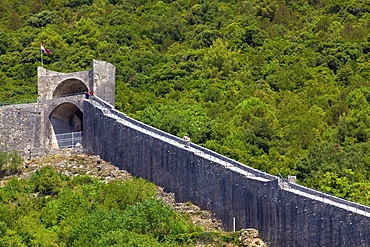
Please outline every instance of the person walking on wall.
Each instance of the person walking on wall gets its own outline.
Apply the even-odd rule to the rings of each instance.
[[[190,137],[188,135],[184,135],[183,140],[184,138],[185,143],[185,147],[188,148],[190,147]]]

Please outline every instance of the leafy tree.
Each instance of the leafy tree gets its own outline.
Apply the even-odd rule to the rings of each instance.
[[[73,245],[82,246],[93,246],[93,243],[98,239],[105,233],[115,230],[122,230],[124,226],[123,221],[123,216],[114,210],[108,210],[104,209],[96,211],[87,217],[72,229],[71,234],[69,238],[69,243]]]
[[[140,234],[149,234],[160,241],[166,240],[171,240],[171,238],[179,234],[190,232],[198,231],[201,229],[199,227],[195,227],[186,222],[186,220],[182,218],[166,205],[162,202],[155,199],[150,199],[136,205],[132,206],[125,211],[123,215],[123,224],[126,229],[133,232]]]
[[[22,244],[25,246],[59,246],[57,235],[54,231],[48,229],[38,221],[38,216],[36,212],[32,212],[34,213],[28,216],[23,216],[19,218],[16,224],[15,230],[18,235],[22,237]]]
[[[257,47],[262,46],[264,42],[268,37],[268,33],[265,31],[260,29],[260,28],[253,26],[246,28],[242,38],[242,41],[251,46],[252,47]]]
[[[22,27],[23,25],[22,21],[20,17],[16,11],[11,11],[8,18],[8,25],[9,29],[16,30]]]
[[[228,77],[233,75],[234,71],[238,70],[238,62],[237,58],[238,54],[236,51],[232,51],[228,49],[227,44],[220,39],[216,39],[209,49],[206,50],[204,55],[200,61],[200,65],[202,72],[206,74],[208,78],[213,78],[224,79]]]
[[[27,20],[27,24],[30,26],[38,28],[43,27],[44,27],[48,24],[53,24],[58,22],[58,17],[56,13],[51,11],[43,11],[34,15]]]
[[[176,242],[175,244],[167,243],[160,243],[152,237],[151,236],[138,234],[125,230],[118,230],[116,231],[111,231],[98,238],[94,236],[94,244],[97,246],[117,246],[138,247],[142,247],[151,246],[155,247],[168,246],[177,246]]]
[[[146,108],[141,114],[139,119],[144,122],[151,124],[161,129],[174,134],[182,138],[185,134],[189,135],[194,142],[202,142],[206,139],[209,134],[210,129],[209,128],[210,123],[208,118],[207,113],[204,108],[202,108],[200,104],[192,104],[192,100],[188,101],[176,103],[175,101],[172,105],[164,106],[157,110],[150,107]]]
[[[4,31],[0,31],[0,54],[5,54],[6,51],[9,45],[9,40],[8,36]]]
[[[38,192],[42,195],[50,195],[55,194],[59,192],[62,181],[61,175],[56,172],[55,169],[49,166],[44,166],[39,170],[35,172],[31,178],[31,180],[34,185],[34,192]]]
[[[111,182],[101,188],[97,193],[96,200],[101,204],[103,208],[110,209],[118,209],[123,210],[128,206],[148,199],[154,196],[156,192],[155,190],[155,186],[141,178],[137,179],[136,178],[132,178],[125,182]]]

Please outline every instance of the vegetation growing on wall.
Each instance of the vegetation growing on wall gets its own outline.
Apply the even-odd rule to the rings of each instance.
[[[370,161],[369,157],[370,139],[370,66],[369,62],[370,28],[370,5],[365,1],[299,0],[295,1],[189,0],[142,1],[104,0],[46,0],[22,1],[1,1],[0,26],[0,101],[36,98],[37,68],[40,64],[40,41],[54,53],[43,55],[45,69],[66,72],[90,69],[92,59],[106,60],[117,66],[116,97],[116,108],[148,124],[182,137],[186,132],[193,141],[246,164],[273,174],[297,175],[299,183],[365,203],[370,203]]]

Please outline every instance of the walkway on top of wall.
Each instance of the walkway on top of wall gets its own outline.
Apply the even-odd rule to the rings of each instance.
[[[38,103],[38,98],[33,98],[35,99],[26,99],[10,101],[6,101],[0,102],[0,108],[6,106],[12,105],[25,104],[31,104]],[[84,95],[84,92],[80,92],[78,93],[69,94],[65,95],[61,95],[55,98],[63,98],[73,96],[80,95]]]
[[[185,149],[213,162],[221,165],[228,169],[235,171],[251,179],[267,182],[274,180],[279,179],[279,187],[284,190],[309,198],[353,212],[370,218],[370,207],[369,207],[321,192],[309,188],[295,183],[289,183],[287,180],[279,178],[252,168],[214,152],[193,143],[190,144],[190,147],[185,147],[185,142],[180,138],[146,125],[136,120],[129,118],[124,114],[114,109],[111,105],[96,97],[94,97],[94,101],[89,101],[96,106],[95,107],[102,110],[107,117],[110,117],[130,128],[137,130],[153,137],[161,140],[177,147]]]
[[[105,115],[115,119],[126,126],[144,133],[155,138],[163,141],[179,148],[181,148],[193,153],[196,155],[200,156],[213,162],[221,165],[228,169],[238,172],[249,178],[265,182],[271,181],[271,179],[265,178],[261,176],[257,176],[254,174],[234,165],[230,163],[220,159],[210,154],[207,154],[202,151],[203,148],[193,143],[191,143],[190,147],[185,147],[185,141],[177,137],[178,141],[174,138],[167,138],[166,136],[162,135],[141,127],[129,121],[127,121],[123,118],[112,113],[111,110],[95,102],[95,107],[102,109]]]
[[[312,190],[310,189],[306,187],[305,188],[305,190],[294,188],[298,186],[303,187],[305,187],[303,186],[295,184],[293,188],[291,182],[290,184],[284,183],[286,185],[281,188],[288,191],[311,199],[338,207],[355,213],[363,215],[367,217],[370,217],[370,207],[365,206],[357,203],[348,201],[349,200],[342,199],[338,197],[323,193],[313,190],[311,191],[314,193],[309,193],[305,191],[307,189]]]
[[[28,99],[20,100],[10,101],[6,101],[0,102],[0,107],[9,106],[9,105],[26,104],[31,104],[38,103],[38,98],[34,98],[36,99]]]

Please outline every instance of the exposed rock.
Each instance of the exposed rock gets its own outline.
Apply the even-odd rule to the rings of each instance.
[[[96,178],[102,181],[107,182],[114,180],[120,180],[125,181],[132,177],[127,171],[118,168],[103,160],[99,156],[95,156],[83,154],[76,154],[75,149],[64,149],[59,154],[41,157],[43,158],[26,160],[23,165],[19,168],[20,173],[5,177],[0,182],[1,187],[12,177],[18,177],[19,179],[30,178],[33,172],[40,169],[44,166],[51,166],[53,167],[62,174],[71,177],[79,175],[88,175]],[[221,221],[212,213],[206,210],[202,210],[197,206],[190,202],[184,203],[180,203],[176,202],[174,193],[164,192],[164,189],[158,186],[157,189],[157,197],[177,212],[181,214],[188,214],[192,222],[192,223],[203,227],[204,231],[215,231],[222,232],[223,230]],[[237,232],[241,235],[238,237],[239,241],[242,245],[238,245],[238,246],[259,247],[266,246],[262,240],[258,238],[258,231],[254,229],[247,229]],[[194,244],[197,246],[219,246],[216,240],[211,242],[201,240]],[[224,245],[224,242],[221,246],[237,246],[232,244]],[[231,232],[224,234],[233,234]]]
[[[244,245],[241,246],[243,246],[253,247],[251,246],[260,247],[268,246],[259,238],[259,234],[258,230],[254,229],[244,229],[240,231],[239,241]]]

